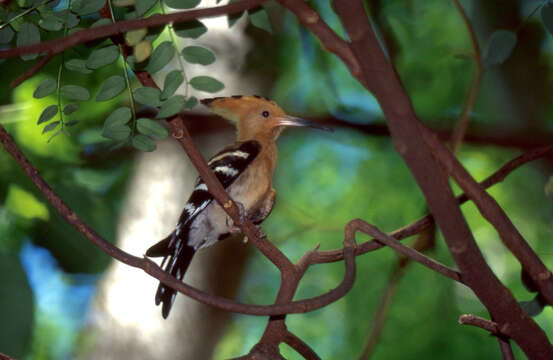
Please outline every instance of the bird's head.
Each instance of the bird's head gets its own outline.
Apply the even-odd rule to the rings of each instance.
[[[249,96],[235,95],[237,96],[211,98],[201,100],[201,103],[208,107],[212,112],[234,123],[237,128],[239,141],[252,140],[275,140],[278,136],[284,127],[299,126],[306,126],[326,130],[331,130],[316,123],[288,115],[273,101],[259,96]]]

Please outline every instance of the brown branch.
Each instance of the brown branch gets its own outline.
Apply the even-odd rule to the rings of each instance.
[[[458,320],[459,324],[466,325],[476,326],[488,331],[494,335],[508,335],[501,332],[497,323],[483,318],[472,314],[462,314]]]
[[[12,89],[16,87],[32,76],[41,69],[52,59],[54,55],[53,54],[49,52],[30,68],[20,75],[10,83],[9,87]]]
[[[502,181],[515,170],[521,166],[527,163],[543,157],[553,157],[553,146],[547,146],[527,152],[508,162],[493,174],[480,183],[481,187],[488,188]],[[390,233],[389,235],[398,240],[404,239],[414,235],[428,228],[434,221],[432,214],[428,214],[414,222]],[[320,251],[316,252],[314,262],[319,263],[333,262],[342,260],[341,250],[331,250],[327,251]],[[356,255],[358,255],[379,249],[384,246],[373,239],[358,245],[356,251]],[[458,204],[462,204],[469,200],[466,194],[462,194],[457,197]]]
[[[320,357],[315,353],[311,347],[304,342],[298,337],[289,331],[287,331],[282,341],[295,350],[299,354],[307,360],[320,360]]]
[[[49,51],[52,56],[74,46],[88,42],[93,40],[106,38],[110,36],[137,29],[153,27],[164,25],[171,23],[181,23],[200,18],[204,18],[239,13],[259,6],[269,0],[243,0],[227,5],[194,10],[182,11],[164,15],[159,15],[151,16],[147,18],[123,21],[119,21],[113,24],[86,29],[75,32],[69,36],[54,40],[31,45],[4,50],[0,51],[0,58],[12,58],[27,54],[39,53]]]
[[[370,89],[376,97],[387,120],[396,148],[407,164],[427,201],[429,209],[435,217],[449,249],[462,274],[466,285],[470,287],[495,319],[502,324],[512,325],[512,337],[529,357],[553,358],[553,348],[543,330],[529,317],[523,311],[510,291],[500,281],[491,270],[477,244],[462,214],[441,166],[433,156],[430,148],[423,139],[424,130],[416,116],[411,102],[395,70],[389,62],[373,30],[362,2],[358,0],[334,0],[332,4],[351,40],[350,47],[357,58],[362,60],[360,64],[365,81],[371,84]]]
[[[484,218],[496,229],[502,241],[518,260],[531,277],[540,292],[551,306],[553,303],[553,278],[551,272],[543,263],[510,220],[506,214],[493,197],[486,192],[484,188],[480,186],[449,150],[430,131],[426,130],[423,132],[425,141],[433,148],[433,152],[443,165],[447,171],[475,204]]]
[[[15,360],[15,359],[9,356],[2,353],[0,353],[0,360]]]
[[[459,13],[469,33],[474,52],[474,56],[476,64],[476,69],[466,101],[451,139],[451,146],[454,152],[456,151],[463,140],[469,125],[472,111],[474,107],[478,94],[484,70],[480,48],[473,28],[464,10],[458,0],[452,0]]]
[[[321,18],[319,14],[314,10],[304,1],[290,0],[276,0],[279,2],[296,16],[303,26],[309,30],[318,38],[325,49],[339,57],[348,68],[353,76],[366,86],[370,86],[362,76],[361,68],[359,62],[351,50],[348,43],[337,35]]]
[[[164,271],[151,260],[134,256],[123,251],[105,240],[92,229],[74,212],[66,205],[40,175],[38,170],[32,165],[17,146],[10,135],[5,130],[0,123],[0,141],[4,147],[16,161],[45,197],[67,222],[74,227],[88,239],[108,255],[130,266],[139,268],[163,283],[196,300],[215,307],[232,312],[253,315],[265,316],[307,312],[326,306],[344,296],[352,286],[355,278],[355,246],[354,239],[348,236],[348,227],[346,227],[346,238],[344,251],[345,266],[346,270],[343,281],[334,289],[326,293],[313,298],[283,304],[267,305],[249,305],[212,295],[185,284]]]
[[[509,339],[508,339],[501,337],[497,337],[500,346],[500,350],[502,354],[504,360],[514,360],[514,356],[510,343]]]
[[[458,282],[463,283],[463,281],[460,273],[419,252],[414,249],[404,245],[394,238],[384,233],[374,226],[360,219],[352,220],[358,222],[358,230],[362,231],[376,239],[376,241],[380,242],[409,258],[423,265],[432,270],[437,272]]]

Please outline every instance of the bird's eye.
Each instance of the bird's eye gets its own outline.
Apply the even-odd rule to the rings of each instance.
[[[268,118],[269,116],[269,112],[267,111],[263,111],[262,114],[263,117]]]

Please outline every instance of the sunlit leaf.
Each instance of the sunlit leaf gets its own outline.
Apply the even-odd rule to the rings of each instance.
[[[185,38],[190,38],[195,39],[199,37],[204,34],[207,30],[206,26],[198,20],[194,20],[187,22],[183,23],[175,24],[174,25],[175,34],[180,37]]]
[[[161,102],[160,97],[161,93],[159,89],[151,87],[141,87],[133,90],[133,96],[136,101],[142,104],[147,105],[154,107],[160,106]]]
[[[33,93],[33,97],[37,98],[42,98],[51,94],[57,89],[57,82],[52,78],[47,78],[40,83]]]
[[[484,60],[485,64],[489,66],[493,65],[497,65],[501,64],[508,59],[512,52],[516,44],[517,40],[517,36],[514,32],[506,30],[498,30],[491,34],[485,54]]]
[[[155,142],[147,136],[138,134],[140,135],[138,135],[134,136],[131,141],[132,146],[139,150],[144,151],[151,151],[155,150],[156,146]]]
[[[49,220],[49,211],[47,206],[41,201],[35,197],[32,193],[27,191],[15,184],[11,184],[8,189],[5,204],[6,208],[12,213],[26,219],[31,219],[35,218],[43,220]]]
[[[43,110],[37,122],[37,124],[42,124],[40,123],[46,122],[53,118],[58,112],[58,106],[56,105],[50,105]]]
[[[110,77],[103,82],[97,95],[96,96],[96,101],[104,101],[109,100],[115,97],[121,93],[126,87],[125,80],[122,76],[116,75]]]
[[[215,57],[214,53],[210,50],[206,48],[198,46],[190,46],[183,48],[181,53],[184,59],[188,62],[194,64],[209,65],[215,61]]]
[[[147,29],[143,28],[144,29],[139,29],[130,31],[125,34],[125,40],[128,45],[131,46],[137,45],[144,38],[147,33]]]
[[[86,67],[86,61],[81,59],[74,58],[65,62],[65,67],[69,70],[85,74],[89,74],[93,71],[89,69]]]
[[[166,118],[174,115],[178,113],[183,107],[185,100],[184,96],[179,95],[175,95],[162,103],[160,109],[160,110],[156,116],[156,118]]]
[[[48,124],[43,128],[42,133],[43,134],[53,130],[60,124],[60,121],[55,121]]]
[[[87,15],[98,11],[105,6],[106,0],[73,0],[71,3],[71,7],[73,11],[79,15]]]
[[[21,47],[35,44],[40,43],[40,32],[37,26],[31,23],[27,22],[23,22],[21,25],[17,34],[17,38],[16,43],[17,47]],[[28,54],[26,55],[21,55],[22,60],[31,60],[36,58],[39,54]]]
[[[224,88],[224,84],[217,80],[211,77],[207,76],[198,76],[190,79],[190,85],[194,88],[198,90],[212,93],[220,91]]]
[[[133,53],[135,58],[135,61],[138,63],[142,62],[149,58],[152,52],[152,46],[149,40],[143,40],[138,43],[133,49]]]
[[[114,45],[108,46],[103,48],[97,49],[92,52],[86,62],[86,66],[90,69],[97,69],[104,66],[108,65],[114,62],[118,59],[120,53],[118,47]]]
[[[202,1],[200,0],[165,0],[164,3],[168,6],[172,8],[179,9],[188,9],[196,7]]]
[[[165,78],[164,87],[160,97],[164,100],[172,96],[185,79],[180,70],[173,70],[167,74]]]
[[[164,66],[168,64],[175,54],[175,50],[172,43],[166,40],[156,47],[153,52],[150,56],[149,64],[146,66],[146,70],[151,74],[155,73],[162,69]]]
[[[162,126],[159,122],[146,118],[139,118],[137,121],[137,129],[140,133],[161,139],[168,137],[168,132],[166,128]]]

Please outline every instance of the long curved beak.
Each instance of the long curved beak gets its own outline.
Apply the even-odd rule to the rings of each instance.
[[[319,124],[314,122],[297,117],[289,116],[285,116],[287,117],[281,117],[277,118],[279,127],[280,126],[294,126],[309,127],[322,130],[327,131],[333,132],[334,130],[332,128],[325,126]]]

